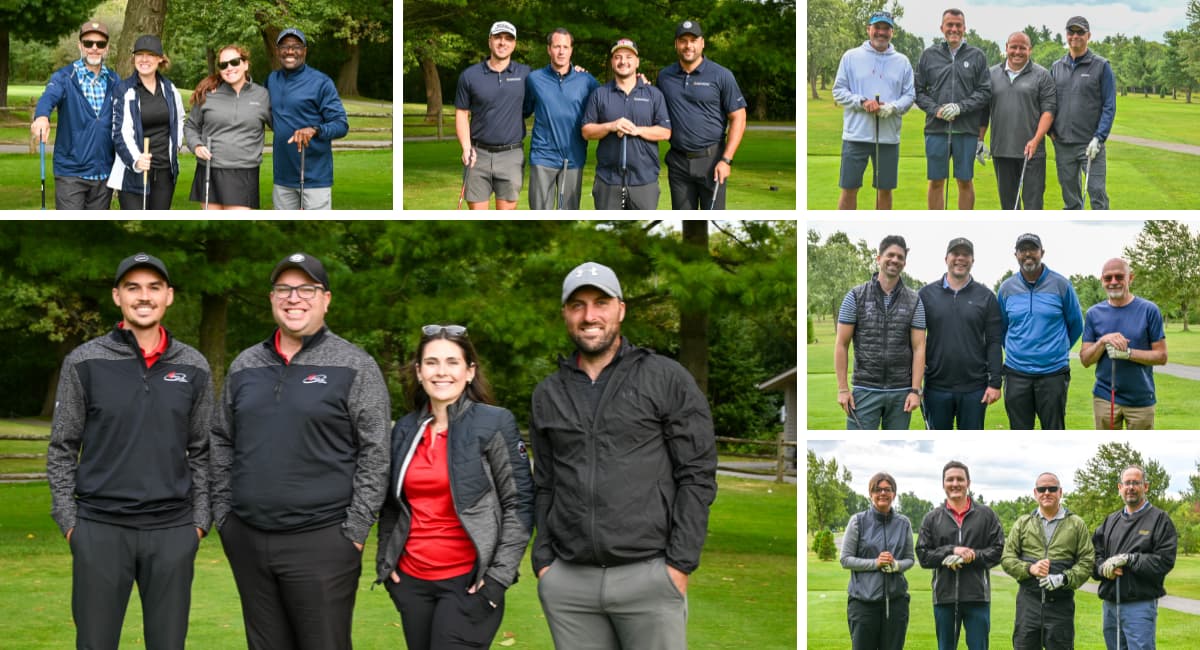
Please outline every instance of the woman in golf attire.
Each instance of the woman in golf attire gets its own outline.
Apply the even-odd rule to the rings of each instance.
[[[259,174],[263,154],[265,129],[272,126],[269,95],[266,89],[252,81],[249,74],[250,63],[248,50],[239,45],[231,44],[220,48],[217,57],[217,72],[203,79],[197,86],[192,96],[192,108],[185,121],[184,130],[189,146],[197,158],[197,167],[189,198],[205,205],[206,209],[221,210],[256,209],[260,207]]]
[[[851,517],[844,535],[841,556],[841,566],[851,571],[847,615],[853,650],[901,650],[904,646],[909,616],[909,598],[907,581],[903,573],[912,567],[915,562],[911,522],[892,508],[896,493],[896,482],[890,474],[880,471],[869,480],[870,508]]]
[[[169,209],[179,173],[177,153],[183,145],[183,105],[180,93],[162,73],[170,65],[158,36],[142,34],[135,42],[132,55],[134,72],[119,85],[114,95],[115,99],[112,137],[116,156],[107,186],[117,190],[121,210],[144,209]]]
[[[532,532],[534,503],[532,479],[527,454],[511,411],[491,405],[493,395],[478,365],[478,357],[464,327],[455,325],[427,325],[423,329],[414,362],[404,371],[409,374],[409,401],[418,407],[396,423],[392,433],[391,480],[378,527],[377,582],[384,583],[401,617],[408,649],[489,648],[503,617],[505,590],[517,580],[518,567]]]

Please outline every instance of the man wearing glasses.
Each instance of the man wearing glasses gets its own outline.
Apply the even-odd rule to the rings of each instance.
[[[1162,314],[1156,303],[1131,294],[1133,272],[1127,261],[1115,257],[1106,262],[1102,270],[1101,278],[1108,297],[1106,301],[1095,304],[1086,312],[1080,358],[1084,368],[1096,364],[1096,380],[1093,391],[1093,409],[1096,429],[1153,429],[1156,397],[1152,366],[1165,364],[1168,358]]]
[[[79,42],[80,59],[56,71],[52,76],[36,106],[30,133],[40,142],[47,142],[50,128],[49,115],[57,107],[59,114],[54,146],[53,165],[56,210],[107,210],[111,204],[112,189],[105,186],[114,162],[112,130],[113,114],[112,94],[120,80],[116,72],[103,64],[108,50],[108,28],[100,22],[90,21],[80,27]]]
[[[1056,85],[1057,109],[1051,129],[1056,155],[1056,167],[1065,210],[1084,210],[1081,192],[1084,182],[1093,210],[1109,210],[1109,200],[1106,191],[1106,149],[1104,144],[1111,130],[1116,110],[1116,87],[1114,74],[1109,61],[1089,50],[1090,26],[1085,18],[1078,16],[1068,19],[1066,36],[1069,52],[1053,64],[1050,71]],[[1086,179],[1081,179],[1081,173],[1086,174]]]
[[[298,29],[290,28],[282,31],[277,39],[277,55],[282,67],[268,75],[265,85],[269,92],[274,133],[273,158],[273,205],[276,210],[329,210],[332,206],[333,165],[332,140],[347,136],[348,128],[347,115],[333,81],[325,74],[305,64],[307,45],[306,36]]]
[[[1141,466],[1130,465],[1121,472],[1118,488],[1125,505],[1122,509],[1109,515],[1095,532],[1092,540],[1095,551],[1093,577],[1101,582],[1097,593],[1103,602],[1103,630],[1106,646],[1109,650],[1120,648],[1139,650],[1156,648],[1155,641],[1158,599],[1165,595],[1164,578],[1174,567],[1178,542],[1177,531],[1167,513],[1149,503],[1146,496],[1149,488],[1145,470]]]
[[[327,273],[319,260],[300,252],[283,259],[271,274],[270,302],[278,328],[270,338],[242,352],[230,367],[212,432],[212,513],[240,593],[248,648],[350,649],[353,606],[361,572],[361,551],[382,504],[388,480],[390,449],[390,405],[386,385],[376,362],[360,348],[329,331],[324,321],[332,297]]]
[[[1034,512],[1019,516],[1006,538],[1001,563],[1004,571],[1017,580],[1019,584],[1013,634],[1013,647],[1017,649],[1074,649],[1074,592],[1090,579],[1094,560],[1094,551],[1088,527],[1081,517],[1068,511],[1061,503],[1063,493],[1057,475],[1047,472],[1037,476],[1033,495],[1039,507]]]

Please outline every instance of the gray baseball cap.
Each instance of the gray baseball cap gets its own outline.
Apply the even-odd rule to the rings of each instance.
[[[573,293],[580,288],[588,286],[595,287],[607,295],[623,300],[623,293],[618,279],[614,271],[609,267],[593,262],[586,262],[576,267],[564,278],[562,290],[562,303],[565,304]]]

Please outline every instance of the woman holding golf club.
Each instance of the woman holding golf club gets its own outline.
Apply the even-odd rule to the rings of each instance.
[[[180,93],[162,73],[170,64],[159,37],[152,35],[142,35],[136,39],[133,50],[134,72],[116,88],[112,137],[116,156],[107,186],[117,190],[120,209],[169,209],[179,173],[177,154],[183,143],[183,105]]]
[[[848,593],[847,615],[853,650],[903,650],[909,617],[908,584],[903,573],[914,565],[915,559],[911,523],[905,516],[898,513],[891,507],[897,493],[895,479],[885,471],[873,475],[868,484],[871,507],[852,516],[845,530],[841,554],[842,567],[851,571]]]
[[[256,209],[260,207],[259,172],[263,157],[265,129],[272,126],[269,95],[266,89],[250,80],[249,52],[242,45],[230,44],[221,48],[217,55],[217,72],[203,79],[197,86],[192,96],[192,108],[185,121],[184,130],[189,147],[197,157],[197,169],[188,199],[203,203],[205,209],[220,210]]]

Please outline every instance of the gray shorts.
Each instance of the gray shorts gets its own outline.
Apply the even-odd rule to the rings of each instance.
[[[519,148],[497,153],[489,152],[476,147],[476,163],[468,172],[465,200],[471,203],[488,202],[493,192],[499,200],[517,201],[523,184],[523,172],[525,161],[523,149]]]
[[[318,188],[310,188],[306,187],[303,191],[303,206],[301,206],[301,189],[288,187],[275,184],[272,192],[273,210],[298,210],[302,208],[306,210],[332,210],[331,201],[332,187]]]

